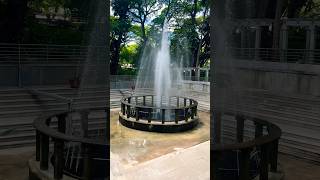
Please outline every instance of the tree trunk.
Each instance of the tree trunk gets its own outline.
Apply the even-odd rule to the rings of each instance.
[[[273,26],[273,48],[279,48],[280,33],[281,27],[281,18],[282,12],[284,1],[285,0],[278,0],[277,2],[277,6],[276,10],[275,19]]]
[[[111,44],[111,55],[110,70],[110,74],[113,75],[117,75],[119,66],[120,51],[121,39],[116,39],[118,40],[114,40]]]

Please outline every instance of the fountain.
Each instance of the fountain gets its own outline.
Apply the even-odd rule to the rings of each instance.
[[[176,85],[181,84],[182,80],[179,70],[171,61],[170,54],[169,31],[169,23],[166,19],[163,26],[160,48],[148,49],[151,47],[146,47],[140,67],[140,71],[137,78],[136,87],[137,90],[133,96],[123,98],[121,101],[121,111],[119,114],[119,119],[120,123],[127,127],[146,131],[169,132],[173,132],[184,131],[192,128],[197,125],[198,121],[197,110],[197,101],[183,96],[181,89],[175,88],[174,84]],[[152,93],[146,93],[146,89],[153,89]]]

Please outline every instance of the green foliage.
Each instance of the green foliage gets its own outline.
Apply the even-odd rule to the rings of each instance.
[[[132,64],[132,65],[136,62],[138,61],[138,56],[139,56],[138,52],[139,44],[128,44],[130,45],[126,45],[121,47],[120,56],[120,64]]]
[[[52,44],[66,44],[64,45],[73,44],[81,44],[84,34],[76,28],[71,26],[62,28],[61,27],[53,26],[48,26],[45,24],[34,23],[28,27],[28,31],[25,33],[27,34],[25,38],[24,43],[31,43]]]

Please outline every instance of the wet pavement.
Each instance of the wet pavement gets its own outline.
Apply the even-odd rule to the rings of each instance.
[[[132,165],[150,160],[180,149],[184,149],[198,144],[209,140],[210,136],[210,123],[209,121],[210,117],[209,113],[203,112],[198,113],[200,120],[198,126],[191,130],[183,132],[175,133],[160,133],[141,131],[132,129],[125,127],[119,123],[118,118],[118,114],[119,110],[113,110],[111,113],[111,151],[115,156],[120,157],[120,163],[128,165]]]

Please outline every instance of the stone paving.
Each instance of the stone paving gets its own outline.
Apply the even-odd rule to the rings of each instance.
[[[0,150],[0,180],[28,180],[28,168],[27,164],[29,159],[34,156],[35,152],[34,151],[35,147],[31,147],[27,148],[18,148],[14,149]],[[167,170],[173,167],[174,159],[181,163],[178,167],[183,167],[187,168],[188,166],[187,162],[191,163],[191,167],[197,167],[193,171],[198,171],[198,165],[195,166],[196,162],[190,161],[188,159],[195,150],[198,147],[203,150],[196,154],[203,154],[209,153],[208,148],[204,147],[209,142],[206,142],[190,148],[192,150],[184,150],[176,151],[153,160],[142,163],[140,166],[136,166],[129,170],[127,166],[127,171],[132,177],[134,172],[133,170],[137,170],[139,167],[150,166],[157,168],[164,168],[162,173],[167,172],[166,180],[175,180],[170,177],[170,172],[177,175],[179,169],[184,171],[180,171],[181,177],[185,177],[185,174],[191,170],[189,169],[183,169],[179,168],[172,171]],[[283,154],[279,154],[279,159],[282,168],[285,173],[285,177],[284,180],[320,180],[320,165],[316,164],[287,155]],[[122,174],[122,175],[115,171],[115,168],[112,174],[118,176],[119,180],[124,179],[126,175]],[[202,159],[198,163],[203,165],[204,168],[207,169],[209,161],[205,161]],[[116,167],[117,165],[114,161],[110,163],[112,167]],[[145,173],[148,174],[149,170],[145,169]],[[180,159],[187,156],[187,160]],[[200,158],[199,157],[190,157],[193,159]],[[161,162],[162,164],[157,164],[154,162]],[[112,179],[117,180],[113,175]],[[143,170],[139,170],[141,171],[136,172],[143,172]],[[123,177],[120,179],[120,175]],[[160,179],[166,179],[164,178],[159,178]],[[153,177],[152,179],[157,179]],[[170,167],[170,163],[172,164]],[[200,164],[199,168],[201,168]],[[203,174],[204,176],[207,174]]]

